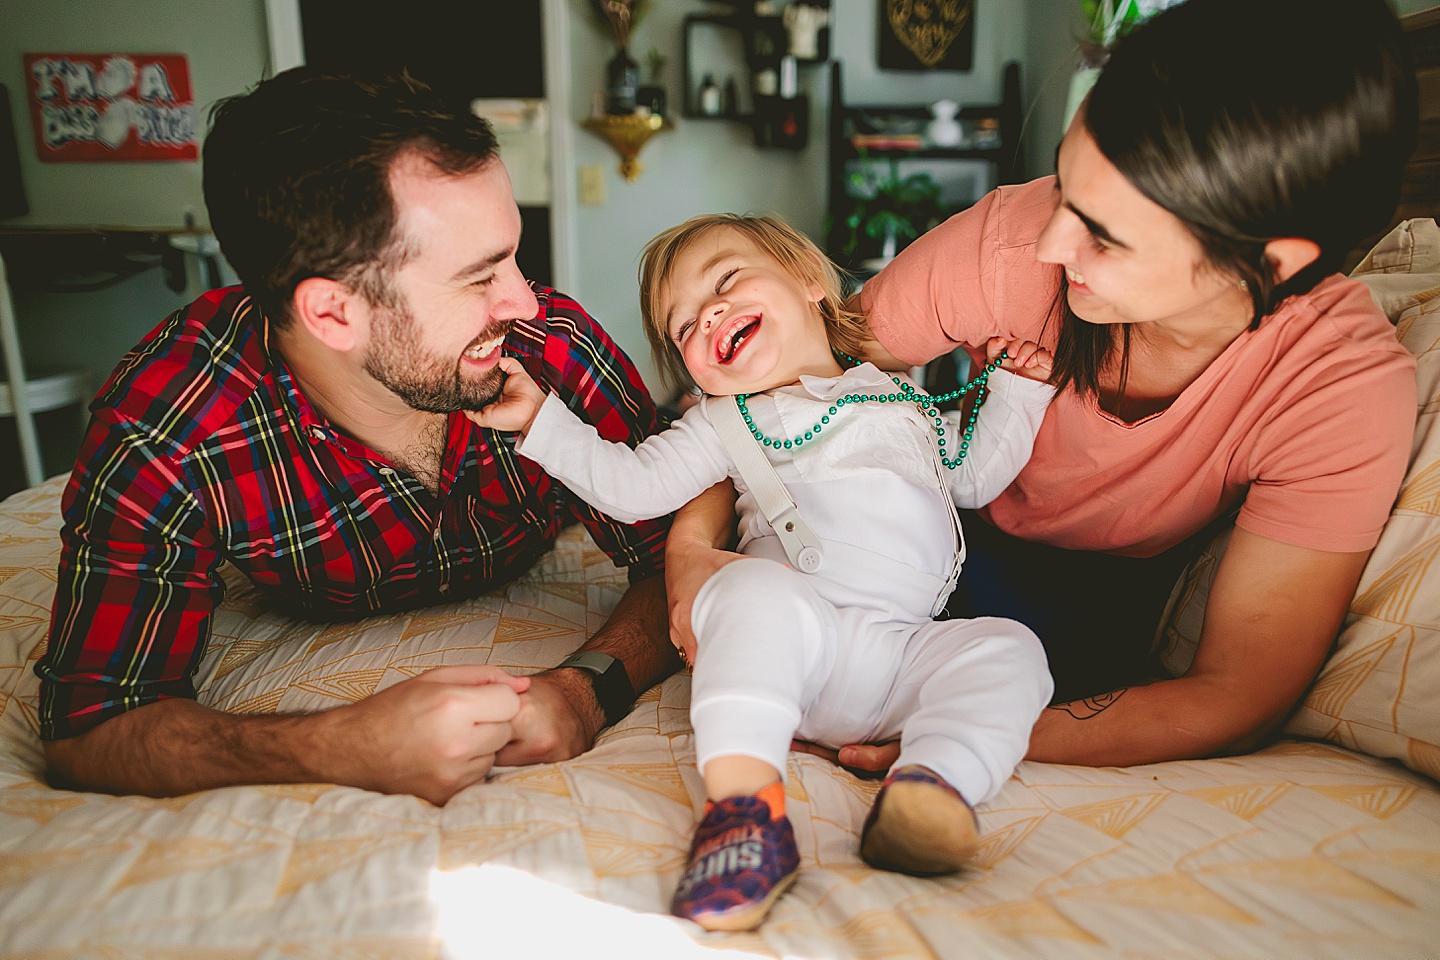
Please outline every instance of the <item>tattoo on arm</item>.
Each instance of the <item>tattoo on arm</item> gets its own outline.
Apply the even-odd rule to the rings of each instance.
[[[1077,720],[1085,720],[1093,718],[1101,713],[1116,702],[1127,692],[1128,688],[1122,688],[1115,691],[1066,703],[1052,705],[1049,709],[1063,711],[1069,714]]]

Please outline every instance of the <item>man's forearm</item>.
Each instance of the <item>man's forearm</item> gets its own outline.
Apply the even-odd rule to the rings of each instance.
[[[664,577],[657,574],[630,586],[604,625],[579,649],[609,654],[624,663],[633,690],[638,694],[674,673],[680,667],[680,658],[669,640]]]
[[[204,707],[190,700],[174,699],[155,702],[112,718],[84,734],[45,744],[48,767],[57,784],[120,794],[173,796],[205,789],[246,784],[327,781],[323,767],[325,728],[330,721],[322,714],[308,716],[230,715]]]

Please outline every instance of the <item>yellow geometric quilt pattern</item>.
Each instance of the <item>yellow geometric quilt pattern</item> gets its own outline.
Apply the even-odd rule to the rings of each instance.
[[[928,880],[878,872],[859,861],[855,840],[877,787],[812,756],[792,755],[787,799],[802,855],[802,876],[759,932],[711,936],[665,915],[702,799],[687,716],[689,675],[676,675],[652,691],[586,755],[567,763],[504,770],[438,809],[421,800],[321,784],[231,788],[167,800],[82,794],[48,787],[37,733],[35,661],[44,643],[56,556],[60,481],[52,481],[0,505],[0,958],[358,958],[541,957],[1046,958],[1423,957],[1440,938],[1440,786],[1413,772],[1330,744],[1290,741],[1244,758],[1097,769],[1025,763],[982,815],[980,866],[954,877]],[[625,588],[625,579],[576,528],[528,576],[491,595],[434,609],[337,627],[299,624],[267,609],[244,581],[235,577],[198,677],[203,701],[227,710],[312,711],[346,703],[437,664],[487,662],[526,671],[554,664],[600,624]],[[1415,637],[1391,623],[1375,667],[1351,655],[1363,685]]]

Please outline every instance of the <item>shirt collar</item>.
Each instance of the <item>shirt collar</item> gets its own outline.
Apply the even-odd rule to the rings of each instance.
[[[297,432],[314,442],[339,439],[339,434],[335,427],[319,414],[301,392],[298,384],[275,340],[273,323],[256,302],[255,311],[259,319],[261,345],[269,368],[274,377],[282,403]]]
[[[801,387],[818,401],[830,402],[841,396],[852,393],[874,393],[877,387],[888,393],[896,389],[894,381],[890,375],[880,370],[868,361],[846,370],[839,377],[821,377],[802,375],[799,382]]]

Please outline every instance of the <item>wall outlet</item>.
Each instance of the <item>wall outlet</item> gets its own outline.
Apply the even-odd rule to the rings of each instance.
[[[597,206],[605,204],[606,198],[604,172],[603,166],[597,165],[585,165],[578,168],[579,184],[578,201],[581,206]]]

